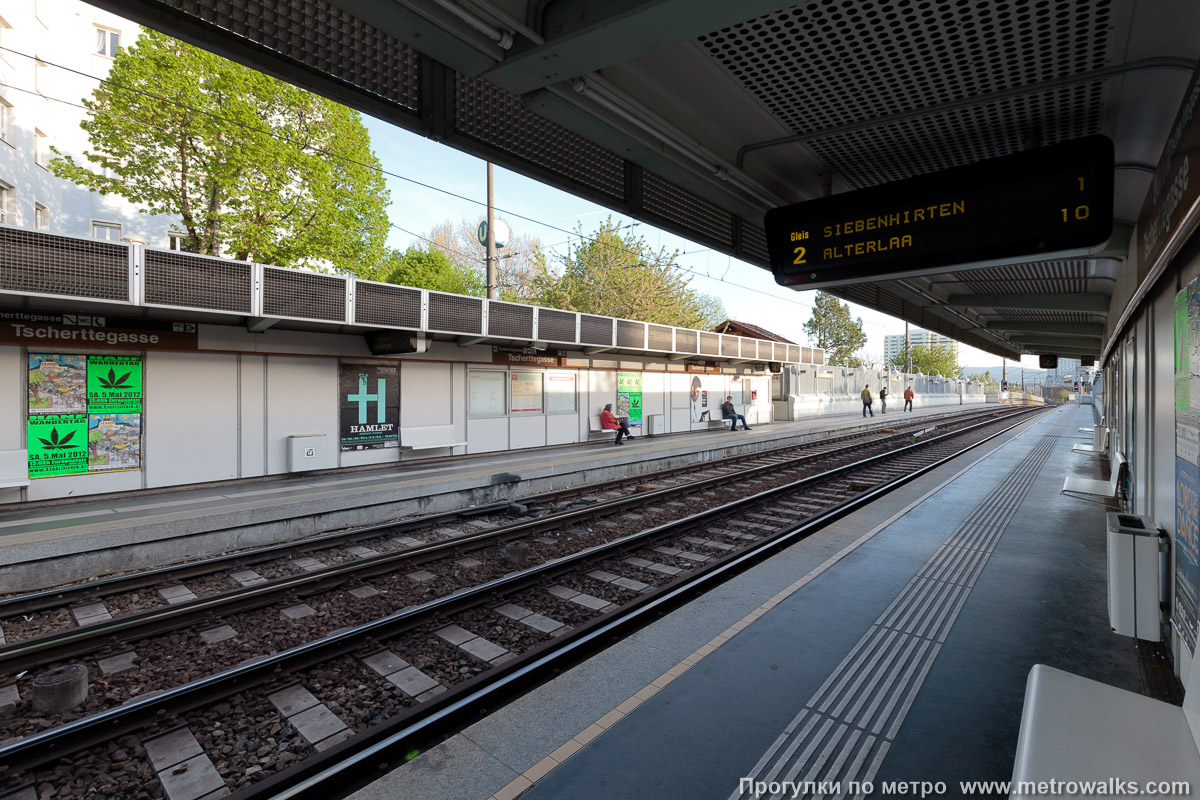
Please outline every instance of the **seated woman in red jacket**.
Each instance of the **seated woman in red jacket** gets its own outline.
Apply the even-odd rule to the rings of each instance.
[[[612,413],[612,403],[605,406],[600,416],[601,425],[603,430],[617,430],[615,445],[623,445],[622,436],[632,438],[628,425],[628,421],[623,419],[619,419]]]

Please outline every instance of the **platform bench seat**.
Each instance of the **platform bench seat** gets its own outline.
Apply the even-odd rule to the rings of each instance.
[[[601,419],[600,415],[589,416],[589,441],[601,441],[608,440],[615,437],[617,430],[613,429],[604,429],[601,424]],[[629,438],[633,438],[631,433]]]
[[[28,458],[26,450],[16,450],[12,451],[0,451],[0,488],[13,488],[26,487],[30,485],[30,481],[28,477]]]
[[[1122,466],[1125,462],[1121,453],[1117,452],[1112,457],[1110,479],[1106,481],[1069,476],[1065,478],[1060,494],[1081,499],[1097,502],[1106,502],[1116,498],[1118,490],[1121,470]]]
[[[1106,455],[1109,435],[1108,428],[1100,427],[1094,430],[1091,429],[1087,432],[1093,432],[1094,441],[1092,445],[1077,445],[1072,448],[1072,452],[1076,452],[1090,454]]]
[[[1048,796],[1036,786],[1053,781],[1095,782],[1112,777],[1144,787],[1150,782],[1189,781],[1193,791],[1200,783],[1200,754],[1195,726],[1200,720],[1200,682],[1197,678],[1199,658],[1192,665],[1183,708],[1040,664],[1033,665],[1028,678],[1009,798],[1019,799]]]
[[[453,441],[455,433],[454,426],[448,425],[446,426],[434,426],[426,428],[402,429],[400,436],[400,449],[408,450],[442,449],[446,448],[465,447],[468,443],[464,441]]]

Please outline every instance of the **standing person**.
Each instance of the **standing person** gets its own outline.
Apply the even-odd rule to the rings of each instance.
[[[904,411],[912,411],[912,405],[915,394],[911,386],[908,386],[903,395],[905,402]]]
[[[622,437],[633,438],[628,426],[628,421],[623,419],[618,420],[612,411],[612,403],[605,406],[600,416],[602,429],[607,430],[613,430],[617,431],[615,445],[619,445],[623,444]]]
[[[735,407],[732,402],[732,396],[727,396],[726,400],[722,405],[723,418],[732,420],[730,428],[731,432],[736,431],[737,420],[741,420],[744,430],[751,430],[747,424],[744,416],[736,413]]]
[[[880,388],[879,393],[879,398],[881,402],[881,414],[886,414],[886,399],[888,395],[888,390],[886,385]]]
[[[868,384],[867,384],[862,391],[860,395],[863,402],[863,415],[864,419],[869,413],[872,418],[874,415],[872,407],[873,401],[873,397]]]

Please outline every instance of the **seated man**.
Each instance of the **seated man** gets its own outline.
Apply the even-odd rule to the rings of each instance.
[[[600,416],[601,426],[604,430],[617,430],[615,445],[623,445],[622,436],[632,438],[628,425],[628,421],[623,419],[618,420],[612,411],[612,403],[605,406]]]
[[[727,396],[726,400],[722,405],[723,418],[732,419],[730,430],[731,432],[736,430],[737,421],[741,420],[744,430],[750,430],[747,424],[744,416],[736,413],[735,408],[732,402],[732,396]]]

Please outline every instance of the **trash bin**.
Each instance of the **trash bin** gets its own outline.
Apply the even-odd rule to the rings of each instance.
[[[1115,633],[1149,641],[1159,641],[1161,636],[1160,605],[1160,539],[1165,542],[1166,537],[1148,517],[1111,512],[1106,514],[1107,526],[1107,554],[1108,608],[1111,628]]]

